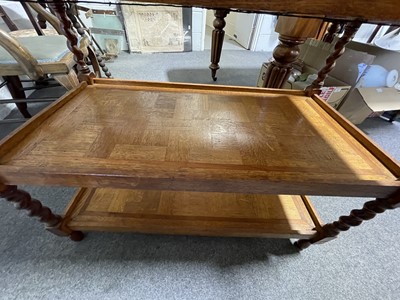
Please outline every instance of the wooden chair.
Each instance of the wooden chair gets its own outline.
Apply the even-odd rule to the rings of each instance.
[[[13,98],[25,98],[24,91],[21,92],[22,86],[18,76],[26,75],[32,80],[39,82],[45,79],[49,74],[62,85],[67,89],[71,89],[77,86],[79,83],[77,76],[73,68],[75,65],[74,56],[68,49],[66,45],[67,39],[63,36],[59,35],[51,36],[41,36],[14,38],[4,31],[0,30],[0,75],[7,81],[7,85]],[[88,49],[89,43],[88,39],[81,38],[79,47],[85,55],[88,55]],[[26,108],[26,104],[21,103],[17,106],[25,118],[29,118],[30,115]]]
[[[1,12],[2,10],[3,18],[8,18],[8,22],[6,23],[10,31],[9,34],[13,37],[22,37],[44,35],[61,35],[63,34],[60,27],[59,20],[51,13],[44,8],[38,3],[34,3],[32,2],[28,3],[24,2],[20,2],[20,4],[25,11],[26,14],[31,23],[32,28],[28,29],[19,29],[8,16],[6,11],[0,7]],[[44,20],[48,23],[51,24],[52,28],[41,28],[39,19]],[[34,10],[37,14],[37,20],[33,14]]]
[[[22,30],[13,30],[9,33],[0,30],[0,75],[4,79],[11,94],[21,114],[27,119],[31,116],[27,109],[27,105],[25,101],[18,101],[26,98],[19,76],[26,75],[39,86],[47,81],[49,76],[53,78],[64,87],[69,90],[77,86],[79,82],[76,72],[74,68],[76,64],[73,53],[71,53],[67,47],[67,40],[62,32],[59,20],[53,15],[37,3],[25,4],[27,11],[30,7],[43,17],[54,29],[45,31],[48,35],[42,35],[35,25],[34,29]],[[88,57],[97,76],[100,77],[100,67],[95,53],[91,47],[88,37],[82,35],[79,42],[79,47],[87,58]]]
[[[67,3],[67,15],[76,31],[81,37],[89,38],[90,49],[89,50],[89,59],[88,61],[91,65],[92,63],[96,64],[93,66],[97,77],[103,77],[100,71],[100,67],[107,78],[113,78],[106,65],[101,54],[104,53],[100,46],[95,39],[88,28],[84,27],[83,22],[80,20],[79,15],[78,5],[74,3]],[[48,9],[51,10],[51,13],[45,9],[46,5],[45,3],[20,3],[26,6],[29,5],[25,11],[30,11],[29,7],[37,13],[37,22],[40,28],[35,31],[41,30],[45,35],[49,35],[48,33],[52,34],[52,29],[47,28],[47,22],[51,25],[56,29],[57,33],[63,35],[60,26],[60,22],[54,14],[54,12],[49,6]],[[96,60],[91,58],[92,55],[96,56]],[[93,50],[93,54],[92,53],[92,48]]]

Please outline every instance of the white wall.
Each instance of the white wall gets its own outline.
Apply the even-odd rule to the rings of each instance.
[[[0,4],[10,18],[16,24],[19,29],[24,29],[33,28],[24,10],[21,5],[17,2],[13,2],[0,0]],[[8,28],[4,22],[2,18],[0,18],[0,28],[3,30],[8,31]]]
[[[192,51],[203,51],[204,49],[205,30],[206,22],[206,10],[201,8],[193,8],[192,11]]]
[[[214,10],[206,10],[206,26],[213,27],[213,22],[215,18],[214,14]]]
[[[277,17],[272,15],[264,14],[260,14],[258,20],[257,19],[256,31],[254,35],[253,42],[251,46],[251,51],[263,51],[272,52],[275,47],[277,46],[278,42],[278,33],[275,32],[275,28],[277,21]]]
[[[278,43],[278,35],[275,31],[275,27],[277,19],[276,16],[265,14],[258,14],[256,26],[255,31],[253,36],[253,40],[250,46],[250,51],[272,51]],[[213,28],[214,12],[211,10],[207,11],[206,25]],[[231,13],[227,16],[229,17],[229,21],[226,26],[239,26],[240,24],[233,25],[236,19],[235,14],[237,13]],[[230,28],[226,29],[226,33],[229,34],[229,29]]]
[[[17,25],[19,29],[24,29],[33,28],[22,6],[18,3],[14,3],[7,1],[0,1],[0,4],[13,22]],[[11,111],[16,105],[11,103],[7,104],[2,103],[4,104],[0,104],[0,120],[5,118]],[[10,99],[12,98],[6,86],[0,89],[0,99]],[[0,29],[1,29],[7,32],[9,31],[7,26],[0,17]]]
[[[373,32],[377,25],[371,24],[362,24],[360,28],[357,32],[353,40],[358,42],[365,43],[366,43]],[[382,26],[380,30],[378,32],[375,38],[378,38],[384,35],[384,34],[387,30],[390,27],[388,26]]]

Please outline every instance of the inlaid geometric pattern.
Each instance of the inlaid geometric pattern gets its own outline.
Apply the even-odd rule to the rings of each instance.
[[[82,189],[74,201],[73,209],[68,210],[66,219],[68,227],[75,230],[84,230],[131,231],[147,233],[180,234],[210,235],[227,236],[292,237],[310,236],[314,233],[316,225],[311,218],[300,196],[273,196],[242,194],[184,192],[127,190],[117,189]]]
[[[312,182],[317,187],[320,183],[335,182],[346,184],[363,180],[376,181],[394,181],[395,177],[368,151],[332,119],[311,99],[304,96],[255,92],[200,91],[188,88],[183,92],[168,88],[147,88],[96,84],[87,87],[64,104],[12,149],[2,154],[0,164],[11,168],[0,169],[0,173],[13,179],[12,170],[23,169],[26,175],[21,181],[38,183],[39,179],[30,174],[41,174],[40,183],[99,187],[103,186],[130,187],[149,189],[177,189],[206,191],[227,191],[236,187],[253,192],[264,192],[260,180],[276,183],[285,183],[296,192],[296,183]]]

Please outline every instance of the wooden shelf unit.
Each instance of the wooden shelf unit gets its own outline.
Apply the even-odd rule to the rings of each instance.
[[[299,237],[297,245],[301,250],[312,244],[326,241],[388,209],[400,207],[400,165],[317,96],[293,91],[235,87],[94,79],[79,50],[62,0],[55,0],[51,5],[56,12],[69,42],[69,47],[77,58],[79,78],[84,83],[28,122],[0,143],[0,197],[18,204],[45,223],[54,234],[69,236],[72,240],[81,240],[84,235],[78,230],[112,230],[165,233],[240,236]],[[351,21],[320,74],[317,86],[321,83],[361,23],[400,24],[400,7],[395,0],[383,0],[372,4],[365,0],[291,1],[287,0],[253,1],[168,0],[161,3],[167,4],[279,14],[287,16],[305,16],[340,21]],[[321,225],[309,199],[299,195],[327,195],[377,197],[333,223]],[[56,185],[83,187],[69,205],[64,217],[55,214],[13,184]],[[290,63],[301,39],[281,35],[275,58],[283,61],[272,65],[270,74],[278,76],[290,71]],[[221,18],[217,23],[223,27]]]
[[[86,231],[131,231],[145,233],[220,236],[253,237],[295,238],[311,237],[321,225],[308,198],[297,196],[281,196],[242,194],[158,191],[147,191],[112,189],[87,189],[83,188],[78,191],[65,213],[64,224],[73,230]]]
[[[4,179],[9,183],[60,185],[92,187],[130,188],[134,189],[271,194],[359,196],[388,197],[400,187],[397,177],[400,173],[398,165],[351,124],[336,122],[337,113],[317,97],[306,97],[303,91],[272,90],[238,87],[95,79],[93,85],[83,84],[77,89],[52,105],[44,112],[27,123],[14,135],[5,140],[0,150],[0,171]]]
[[[400,190],[400,166],[317,96],[307,97],[303,91],[295,91],[223,86],[94,79],[92,85],[82,84],[29,121],[0,144],[0,172],[3,184],[63,185],[83,187],[69,205],[60,226],[64,232],[94,230],[197,235],[312,238],[323,232],[323,227],[309,199],[303,195],[367,196],[387,198]]]

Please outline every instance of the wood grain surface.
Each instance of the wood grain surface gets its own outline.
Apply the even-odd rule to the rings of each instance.
[[[221,0],[217,1],[209,0],[150,0],[145,2],[180,5],[194,7],[202,7],[216,9],[230,8],[242,11],[253,12],[264,12],[284,15],[301,16],[350,20],[355,20],[355,19],[384,24],[400,24],[400,8],[397,0],[382,0],[378,1],[360,0],[300,0],[296,1],[288,0],[254,0],[250,1],[244,0]]]
[[[98,84],[88,86],[58,102],[46,116],[33,120],[25,127],[0,145],[0,173],[3,183],[15,183],[144,189],[273,194],[304,194],[366,196],[387,196],[399,189],[400,184],[386,166],[348,132],[311,98],[287,91],[277,93],[244,88],[234,89],[202,86],[163,84],[125,82],[120,85]]]
[[[158,191],[150,191],[106,189],[81,189],[66,212],[64,219],[65,225],[74,230],[93,231],[130,231],[146,233],[203,235],[210,236],[268,237],[292,238],[311,237],[315,232],[314,227],[320,227],[319,223],[314,222],[300,196],[274,196],[243,194],[213,193]]]

